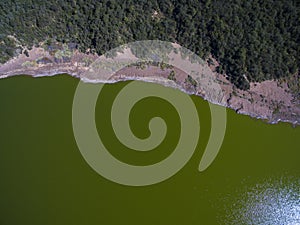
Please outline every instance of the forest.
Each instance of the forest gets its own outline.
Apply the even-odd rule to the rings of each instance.
[[[245,90],[249,88],[249,82],[283,78],[299,74],[300,62],[300,0],[174,0],[49,0],[45,1],[35,0],[9,0],[0,2],[0,64],[21,53],[24,46],[29,49],[43,41],[56,41],[64,43],[75,43],[78,49],[85,53],[87,49],[100,55],[113,48],[126,43],[138,40],[159,40],[176,42],[194,52],[207,61],[210,54],[217,59],[220,65],[217,69],[219,73],[226,73],[230,81],[237,87]]]

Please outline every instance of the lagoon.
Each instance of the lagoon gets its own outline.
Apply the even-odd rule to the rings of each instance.
[[[158,184],[141,187],[133,187],[116,184],[100,176],[85,162],[77,147],[72,128],[72,107],[73,97],[79,80],[64,74],[52,77],[33,78],[28,76],[17,76],[0,80],[0,144],[0,225],[7,225],[52,225],[79,224],[132,225],[235,224],[298,224],[300,219],[300,127],[293,128],[290,124],[282,123],[272,125],[246,116],[237,114],[232,110],[227,109],[227,130],[222,147],[217,157],[210,167],[202,173],[197,170],[210,133],[210,114],[208,103],[199,97],[191,96],[197,108],[200,120],[201,128],[199,143],[193,156],[183,169],[171,178]],[[147,98],[140,102],[133,108],[130,123],[133,133],[142,138],[150,134],[147,128],[149,119],[155,116],[162,116],[168,126],[168,133],[162,144],[154,150],[146,153],[133,151],[122,145],[114,135],[109,118],[112,101],[118,92],[130,82],[113,83],[105,86],[97,103],[95,119],[98,128],[106,131],[99,133],[105,144],[111,150],[111,154],[124,162],[136,165],[148,165],[168,157],[178,140],[179,132],[178,115],[172,106],[164,100],[157,98]],[[139,82],[146,87],[153,84]]]

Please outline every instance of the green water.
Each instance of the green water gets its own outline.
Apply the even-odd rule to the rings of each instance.
[[[81,225],[85,224],[122,225],[171,225],[258,224],[294,224],[300,224],[300,203],[298,198],[300,194],[300,127],[294,128],[288,124],[271,125],[228,110],[227,132],[220,152],[213,164],[205,171],[200,173],[198,167],[210,133],[210,114],[208,104],[199,97],[191,96],[198,110],[201,126],[201,132],[199,144],[192,158],[182,170],[171,178],[161,183],[150,186],[140,187],[123,186],[104,179],[89,167],[79,152],[72,132],[72,103],[75,90],[78,83],[77,79],[65,75],[45,78],[32,78],[23,76],[0,80],[0,180],[0,225]],[[112,155],[125,162],[137,165],[148,165],[168,157],[177,142],[179,135],[178,113],[171,105],[159,98],[147,98],[139,103],[133,108],[130,122],[133,132],[142,139],[149,135],[148,122],[153,116],[162,116],[168,125],[168,134],[162,144],[156,149],[147,153],[137,152],[126,148],[115,138],[109,119],[111,105],[115,96],[128,82],[105,86],[97,104],[96,113],[97,127],[103,131],[100,135]],[[270,200],[272,207],[273,213],[269,210]],[[140,85],[153,85],[145,82]]]

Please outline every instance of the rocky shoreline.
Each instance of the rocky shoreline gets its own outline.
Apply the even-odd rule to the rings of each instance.
[[[215,71],[219,63],[210,56],[210,62],[204,62],[201,66],[201,74],[213,79],[221,88],[222,92],[217,94],[203,89],[203,85],[196,86],[204,81],[200,79],[191,79],[187,73],[179,68],[173,66],[151,65],[146,64],[141,66],[134,65],[115,72],[113,76],[108,79],[101,79],[89,76],[87,72],[95,61],[99,60],[99,56],[80,52],[76,50],[72,51],[71,57],[65,59],[62,57],[58,60],[48,51],[43,48],[34,48],[26,55],[22,54],[12,59],[4,64],[0,65],[0,78],[5,78],[25,74],[34,77],[53,76],[59,74],[67,74],[80,79],[85,82],[101,83],[99,82],[111,83],[129,80],[138,80],[156,83],[166,86],[179,89],[189,94],[193,94],[199,96],[212,103],[233,109],[238,113],[265,120],[272,124],[280,122],[287,122],[296,125],[300,125],[300,99],[297,99],[290,90],[287,83],[272,80],[259,83],[250,83],[250,90],[244,91],[237,89],[226,79],[226,75],[220,74]],[[213,94],[214,98],[209,97]]]

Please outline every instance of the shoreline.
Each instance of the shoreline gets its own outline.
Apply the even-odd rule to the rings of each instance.
[[[76,50],[72,51],[72,57],[66,61],[54,62],[56,58],[43,48],[38,48],[34,47],[29,53],[29,57],[22,54],[8,61],[7,63],[0,65],[0,79],[3,79],[14,76],[23,75],[34,77],[46,77],[55,76],[61,74],[67,74],[80,80],[87,83],[114,83],[123,81],[134,80],[155,83],[168,87],[177,89],[190,95],[196,95],[211,103],[234,110],[236,113],[252,117],[259,120],[263,120],[271,124],[276,124],[280,122],[290,123],[294,126],[300,125],[300,99],[295,99],[288,87],[287,83],[281,83],[278,81],[270,80],[257,83],[250,83],[250,89],[246,91],[236,89],[233,84],[226,79],[226,75],[217,73],[216,68],[219,64],[211,55],[209,59],[214,63],[209,63],[204,61],[199,64],[192,64],[187,66],[200,72],[192,77],[198,86],[187,82],[189,75],[184,71],[174,66],[164,68],[146,64],[142,68],[135,66],[125,67],[117,71],[107,78],[107,74],[102,75],[101,71],[98,70],[97,63],[102,63],[109,62],[108,58],[96,55],[82,53]],[[130,48],[117,55],[127,59],[132,59],[133,57]],[[37,63],[42,59],[46,59],[52,63]],[[169,78],[172,71],[175,75],[172,80]],[[94,68],[97,72],[87,73]],[[178,56],[170,53],[171,58]],[[221,89],[213,88],[217,86]]]
[[[297,121],[287,120],[286,120],[279,118],[276,120],[270,120],[270,118],[262,116],[258,116],[248,113],[240,112],[228,105],[221,104],[217,102],[211,102],[204,96],[199,95],[195,93],[188,91],[181,87],[177,85],[166,85],[166,83],[158,81],[159,80],[149,79],[144,79],[140,77],[130,77],[130,76],[123,78],[125,79],[107,80],[106,81],[100,80],[94,81],[83,78],[82,78],[77,74],[70,74],[63,72],[59,72],[57,73],[39,74],[35,75],[21,74],[10,76],[0,76],[0,80],[3,79],[12,77],[23,76],[28,76],[33,78],[50,77],[62,75],[67,75],[79,80],[85,83],[91,83],[98,84],[96,83],[108,84],[112,84],[120,82],[133,81],[139,81],[152,83],[162,85],[168,88],[173,88],[183,92],[189,95],[194,95],[198,97],[200,97],[204,100],[212,104],[227,108],[234,111],[238,114],[248,116],[253,119],[264,121],[269,124],[288,123],[292,125],[293,127],[300,126],[300,121],[296,120]]]

